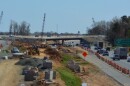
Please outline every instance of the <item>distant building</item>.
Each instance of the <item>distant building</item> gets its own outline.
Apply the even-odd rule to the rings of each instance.
[[[66,40],[65,42],[64,40],[64,45],[71,46],[75,46],[80,44],[80,40]]]

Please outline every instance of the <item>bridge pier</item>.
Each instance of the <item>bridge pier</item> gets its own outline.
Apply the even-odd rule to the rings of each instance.
[[[62,38],[62,45],[64,45],[64,40]]]

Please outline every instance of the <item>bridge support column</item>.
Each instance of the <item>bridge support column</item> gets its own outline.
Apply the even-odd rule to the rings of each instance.
[[[64,40],[62,40],[62,46],[64,44]]]

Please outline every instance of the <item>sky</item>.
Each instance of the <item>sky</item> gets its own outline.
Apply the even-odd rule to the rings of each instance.
[[[46,13],[46,17],[45,22],[44,32],[52,32],[50,31],[61,33],[67,32],[70,33],[78,33],[79,30],[82,34],[86,33],[87,27],[91,27],[92,23],[93,23],[92,20],[93,17],[96,22],[103,20],[108,21],[112,20],[112,18],[116,17],[120,17],[124,15],[130,16],[130,0],[0,0],[0,12],[3,11],[3,15],[0,26],[0,32],[3,31],[1,32],[9,31],[9,28],[11,20],[18,22],[19,25],[22,21],[25,21],[31,25],[30,28],[31,32],[41,32],[42,30],[42,25],[43,21],[44,13]]]

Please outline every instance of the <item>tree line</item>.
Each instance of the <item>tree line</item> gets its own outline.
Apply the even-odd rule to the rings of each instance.
[[[16,23],[18,22],[12,21],[11,21],[9,29],[9,34],[12,35],[29,35],[30,33],[30,24],[29,24],[26,22],[25,21],[21,22],[21,24]]]
[[[93,22],[92,27],[88,29],[88,34],[91,35],[89,34],[94,35],[106,35],[106,41],[107,41],[113,45],[114,47],[114,43],[115,39],[122,38],[130,38],[130,16],[127,16],[125,15],[119,18],[115,17],[110,21],[103,21]]]

